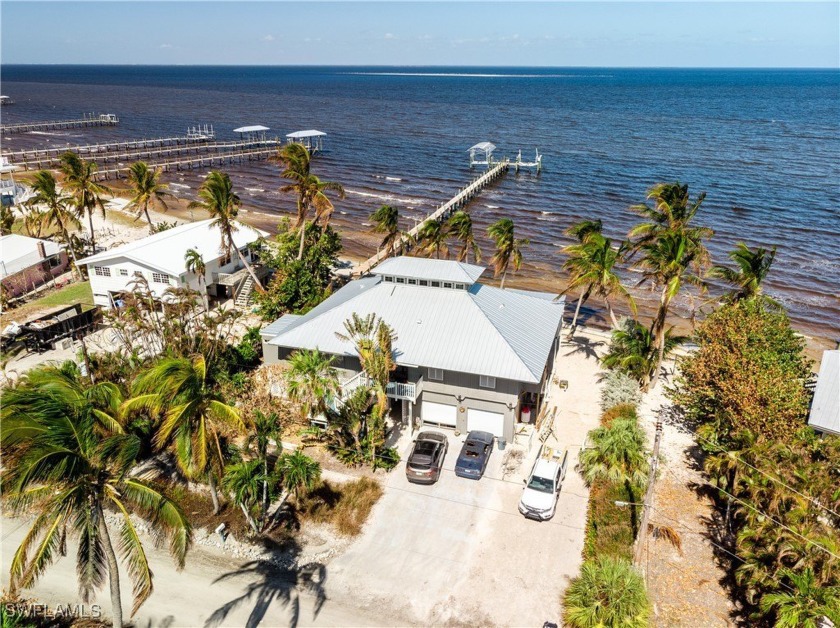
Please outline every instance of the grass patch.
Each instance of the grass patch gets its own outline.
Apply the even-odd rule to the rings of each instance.
[[[332,524],[341,535],[354,536],[359,534],[373,507],[383,494],[383,489],[377,481],[364,477],[354,481],[338,484],[331,484],[325,481],[299,501],[297,505],[298,514],[303,521],[307,520],[318,523]]]
[[[83,311],[93,307],[93,297],[90,282],[85,282],[76,282],[55,290],[50,291],[42,297],[4,311],[2,315],[3,325],[7,324],[7,320],[15,320],[21,323],[30,317],[40,312],[78,303],[83,303]]]
[[[621,508],[615,505],[615,501],[629,501],[627,493],[623,486],[613,484],[609,482],[599,481],[591,485],[584,548],[584,559],[590,560],[600,556],[610,556],[631,559],[633,554],[633,545],[634,541],[633,508],[629,506]]]

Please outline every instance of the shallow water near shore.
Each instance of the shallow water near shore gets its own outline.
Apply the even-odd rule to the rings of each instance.
[[[328,132],[327,151],[317,158],[315,169],[323,179],[343,182],[348,196],[336,204],[335,222],[344,234],[348,252],[359,256],[375,252],[376,237],[368,233],[370,213],[385,202],[399,207],[407,229],[454,193],[476,173],[469,171],[467,149],[481,140],[496,143],[498,156],[531,158],[536,148],[544,155],[545,171],[539,176],[511,173],[481,194],[469,207],[479,231],[502,216],[514,218],[519,237],[531,238],[523,269],[511,283],[559,291],[565,285],[558,249],[569,242],[562,230],[579,219],[602,217],[608,236],[622,238],[637,218],[627,208],[643,200],[647,188],[659,181],[679,180],[709,194],[697,219],[717,232],[709,244],[714,261],[721,264],[735,242],[780,247],[766,290],[787,307],[796,326],[806,334],[832,339],[840,336],[840,72],[828,70],[631,70],[621,69],[164,67],[64,66],[2,66],[2,91],[17,103],[2,110],[3,123],[74,118],[85,112],[118,114],[120,126],[4,136],[3,150],[185,134],[188,125],[214,124],[218,138],[234,139],[233,127],[263,123],[280,137],[294,130],[314,128]],[[247,221],[268,229],[293,209],[293,199],[279,192],[278,166],[265,162],[227,167],[242,198]],[[175,194],[189,199],[201,183],[206,170],[166,175]],[[650,312],[656,299],[647,289],[637,289],[642,314]],[[686,298],[677,305],[686,316],[693,304]],[[492,245],[482,235],[482,245],[489,259]],[[628,272],[629,284],[639,276]]]

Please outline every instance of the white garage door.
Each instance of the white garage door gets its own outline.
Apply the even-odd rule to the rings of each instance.
[[[454,427],[456,424],[457,410],[456,406],[425,401],[422,404],[421,416],[424,423],[429,423]]]
[[[468,431],[478,430],[492,433],[497,437],[504,437],[504,414],[474,409],[467,409],[467,427]]]

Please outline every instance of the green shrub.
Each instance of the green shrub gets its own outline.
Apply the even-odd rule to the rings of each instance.
[[[593,559],[599,556],[610,556],[630,559],[633,553],[634,533],[636,511],[630,508],[622,508],[616,505],[615,501],[627,501],[627,495],[621,486],[605,481],[596,481],[591,485],[587,519],[585,541],[583,555],[586,560]]]
[[[610,370],[603,376],[602,381],[603,385],[600,398],[602,410],[606,412],[612,408],[619,405],[628,405],[637,406],[641,400],[641,394],[638,379],[635,378],[620,370]]]
[[[620,404],[614,406],[602,413],[601,420],[601,424],[606,427],[611,426],[614,421],[618,419],[626,419],[638,422],[637,409],[635,405],[629,404]]]
[[[626,559],[609,557],[601,557],[595,560],[585,562],[582,566],[580,575],[572,580],[564,595],[564,623],[573,628],[602,628],[611,627],[634,628],[647,628],[650,614],[650,604],[642,577]]]

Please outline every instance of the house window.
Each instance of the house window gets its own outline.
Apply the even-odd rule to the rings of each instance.
[[[419,285],[422,286],[428,286],[429,284],[428,280],[422,279],[419,280]]]
[[[418,280],[409,278],[408,281],[407,279],[409,285],[416,285]]]
[[[479,386],[483,388],[495,389],[496,385],[496,378],[494,377],[481,375],[479,379]]]
[[[451,289],[453,286],[453,284],[449,282],[445,282],[443,285],[444,289],[445,288]]]
[[[389,276],[384,276],[384,281],[387,282],[393,283],[394,279],[393,277]]]
[[[95,275],[105,277],[111,277],[111,272],[109,267],[94,266],[94,271]]]
[[[405,278],[399,277],[396,278],[396,283],[403,284],[405,283]]]
[[[428,376],[430,380],[435,381],[443,381],[444,377],[444,372],[442,369],[432,368],[428,368]]]
[[[128,270],[123,268],[121,268],[118,270],[119,276],[128,276],[129,274]]]
[[[440,281],[431,281],[431,286],[434,287],[440,287]]]
[[[169,277],[167,274],[152,272],[152,278],[154,283],[165,284],[170,284]]]
[[[455,288],[459,290],[463,290],[465,286],[463,285],[465,284],[455,284]]]
[[[61,261],[60,256],[54,256],[49,258],[49,266],[52,268],[58,267],[60,265]]]

